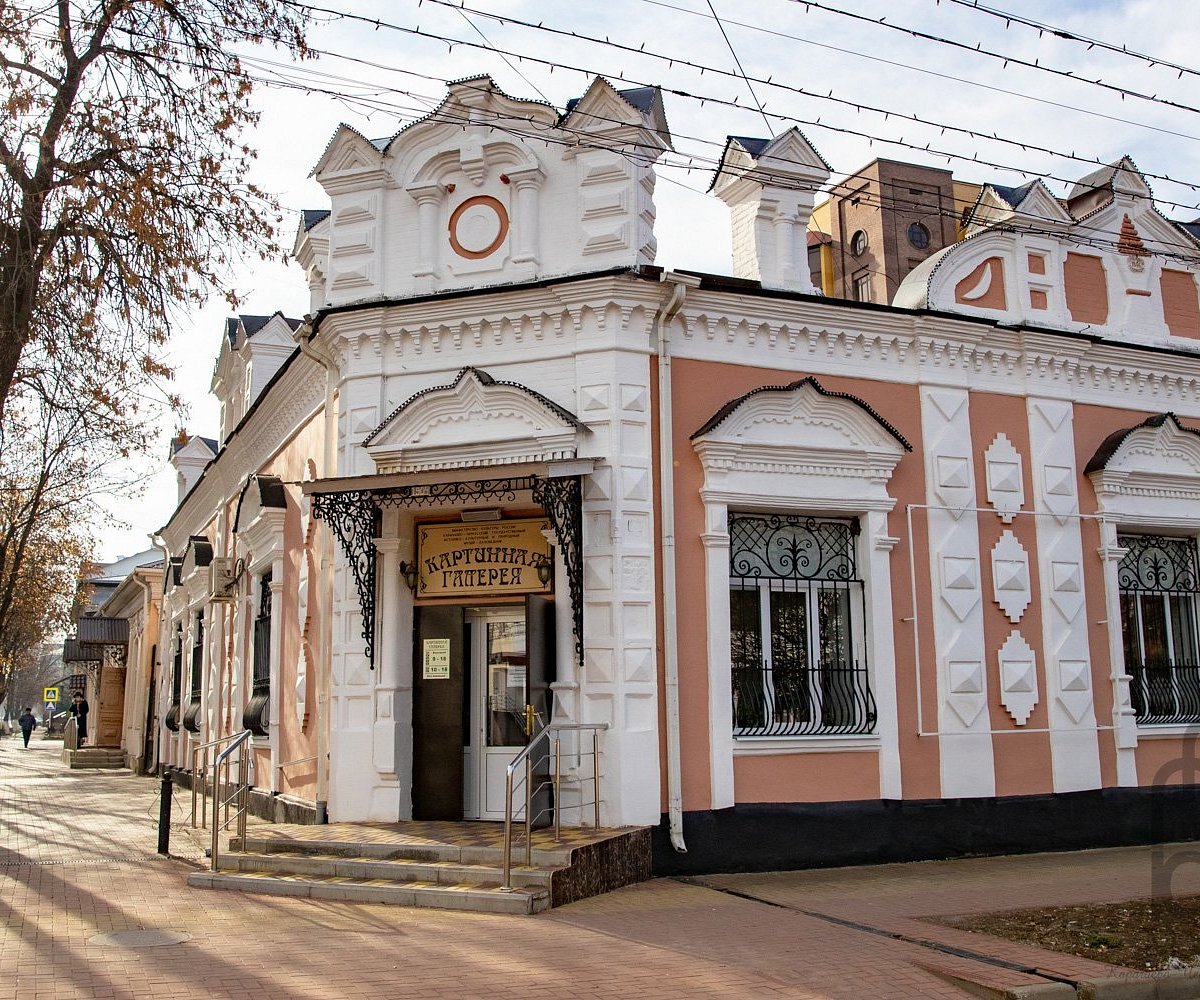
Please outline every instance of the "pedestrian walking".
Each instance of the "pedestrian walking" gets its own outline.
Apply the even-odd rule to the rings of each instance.
[[[79,745],[83,744],[88,734],[88,727],[87,718],[89,711],[89,706],[81,691],[77,690],[73,692],[72,704],[70,708],[71,714],[76,721]]]
[[[31,707],[26,707],[23,714],[17,720],[22,733],[24,749],[28,749],[32,730],[36,728],[37,722],[36,718],[32,714]]]

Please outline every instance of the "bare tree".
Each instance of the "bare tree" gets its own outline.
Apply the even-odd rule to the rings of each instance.
[[[87,369],[88,402],[118,424],[126,411],[119,392],[140,376],[170,377],[161,355],[177,310],[200,301],[222,281],[233,256],[275,253],[272,200],[246,180],[254,152],[241,136],[258,118],[250,103],[251,85],[231,45],[269,43],[304,55],[305,8],[280,0],[0,0],[0,420],[4,419],[13,389],[59,368]]]

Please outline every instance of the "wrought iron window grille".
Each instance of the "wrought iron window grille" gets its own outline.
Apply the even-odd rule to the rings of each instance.
[[[878,716],[865,655],[865,590],[857,570],[855,540],[860,532],[857,520],[826,520],[808,516],[731,514],[729,519],[732,692],[735,737],[792,737],[812,735],[859,735],[873,733]]]
[[[259,736],[269,735],[270,713],[270,679],[272,618],[273,614],[272,574],[268,572],[260,576],[259,609],[253,624],[253,652],[251,696],[243,712],[242,722],[244,728]]]
[[[1118,567],[1122,634],[1126,673],[1130,676],[1130,698],[1138,726],[1200,723],[1200,645],[1198,641],[1197,598],[1200,594],[1200,560],[1194,540],[1153,535],[1119,535],[1118,542],[1126,551]]]
[[[200,731],[199,717],[202,709],[202,700],[204,632],[203,612],[198,612],[195,616],[192,638],[189,706],[183,717],[182,724],[185,729],[194,734]]]
[[[180,723],[183,658],[183,629],[180,622],[177,626],[174,642],[171,696],[171,704],[164,721],[165,726],[172,732],[179,732]]]

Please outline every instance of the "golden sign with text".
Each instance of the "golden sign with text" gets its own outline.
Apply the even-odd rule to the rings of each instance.
[[[433,524],[420,526],[418,533],[418,555],[419,577],[417,597],[428,598],[538,593],[551,591],[552,549],[543,533],[550,526],[544,518],[473,523]],[[544,584],[539,576],[539,566],[549,580]]]

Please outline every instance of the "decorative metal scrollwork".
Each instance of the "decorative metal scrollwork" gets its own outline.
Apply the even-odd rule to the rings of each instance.
[[[582,563],[582,491],[579,477],[546,478],[530,476],[491,480],[467,481],[394,487],[376,492],[313,493],[312,516],[329,524],[350,564],[361,606],[367,659],[373,669],[377,553],[374,539],[380,510],[387,506],[406,508],[468,504],[519,504],[521,493],[529,492],[534,502],[542,506],[555,532],[566,568],[571,602],[576,655],[580,663],[583,657]]]
[[[532,494],[534,501],[542,506],[556,534],[567,574],[573,618],[573,631],[577,661],[581,665],[583,661],[582,539],[582,494],[580,477],[534,478]]]
[[[1150,535],[1119,536],[1118,543],[1128,550],[1120,563],[1118,570],[1118,583],[1120,591],[1138,591],[1160,593],[1196,593],[1200,579],[1198,568],[1196,544],[1191,540]]]
[[[370,668],[374,667],[375,604],[377,551],[375,544],[376,522],[379,508],[374,493],[362,490],[337,493],[313,493],[312,513],[315,518],[326,521],[338,539],[347,558],[359,598],[363,621],[362,635],[365,645],[365,652]]]
[[[536,476],[469,482],[453,482],[396,487],[374,494],[379,505],[406,508],[422,506],[446,506],[464,503],[511,504],[517,503],[519,492],[533,490]]]
[[[847,581],[857,579],[854,538],[859,532],[858,520],[847,521],[825,520],[808,516],[786,515],[747,515],[731,513],[729,517],[730,551],[730,575],[737,578],[825,581]]]

